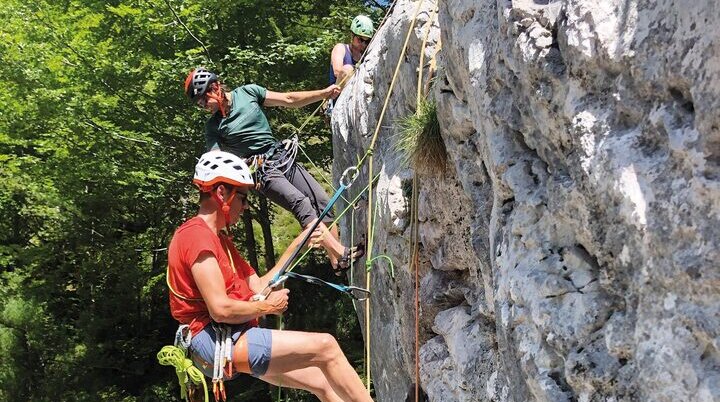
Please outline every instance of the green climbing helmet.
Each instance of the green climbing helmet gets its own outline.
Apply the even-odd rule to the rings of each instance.
[[[362,36],[369,38],[373,36],[374,32],[374,28],[372,20],[368,17],[364,15],[359,15],[354,18],[351,24],[351,30],[355,35]]]

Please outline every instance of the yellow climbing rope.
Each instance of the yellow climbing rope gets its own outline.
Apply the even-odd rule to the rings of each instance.
[[[203,301],[203,299],[201,298],[192,298],[186,297],[182,295],[174,289],[170,282],[170,268],[168,264],[166,271],[166,283],[169,289],[173,295],[183,300],[188,301]]]
[[[420,314],[419,291],[419,221],[418,217],[419,203],[419,199],[418,176],[417,169],[414,169],[412,186],[411,211],[411,234],[410,238],[411,246],[411,255],[410,266],[411,270],[414,274],[414,279],[415,337],[414,341],[415,365],[415,402],[419,402],[420,375],[419,374],[419,332],[419,318]],[[424,54],[430,31],[437,13],[437,4],[436,4],[426,26],[425,34],[421,48],[418,72],[418,86],[416,100],[416,113],[420,112],[420,106],[423,96],[423,84]],[[432,78],[434,63],[437,52],[437,50],[431,60],[428,75],[429,75],[427,91],[429,90],[429,84]]]
[[[194,392],[194,388],[202,383],[204,394],[204,401],[209,402],[209,397],[207,384],[204,375],[198,368],[194,366],[192,360],[186,357],[186,352],[182,349],[176,346],[166,345],[157,353],[157,359],[161,365],[174,366],[180,387],[181,397],[188,401],[192,401],[192,397]]]
[[[367,233],[372,233],[373,216],[372,191],[373,165],[373,152],[387,107],[402,63],[406,52],[408,43],[414,27],[419,12],[424,1],[419,1],[410,25],[389,88],[368,150],[358,164],[358,168],[365,159],[369,157],[368,166],[368,204]],[[371,354],[370,308],[370,299],[366,299],[365,304],[366,354],[365,352],[366,370],[366,387],[369,391],[371,383],[371,370],[370,366]],[[366,263],[369,268],[372,263],[372,236],[370,236],[367,248],[367,256]],[[371,290],[371,280],[370,269],[366,271],[366,289]]]

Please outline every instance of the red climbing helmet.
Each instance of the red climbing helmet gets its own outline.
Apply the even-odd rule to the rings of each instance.
[[[190,71],[185,81],[185,93],[191,100],[195,101],[197,96],[203,96],[208,90],[211,84],[218,81],[218,76],[202,67],[199,67]]]

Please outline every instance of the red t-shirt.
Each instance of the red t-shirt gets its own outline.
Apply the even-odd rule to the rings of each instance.
[[[208,308],[195,282],[191,272],[191,268],[203,251],[213,253],[218,263],[225,282],[226,293],[230,298],[247,301],[255,294],[248,286],[247,278],[255,273],[254,269],[242,258],[230,240],[222,234],[216,235],[200,217],[196,217],[187,221],[175,231],[168,250],[169,282],[172,289],[186,299],[178,298],[171,289],[169,297],[171,315],[182,324],[189,324],[192,335],[199,333],[211,320]],[[257,320],[253,320],[247,323],[253,326],[257,326]],[[235,270],[228,257],[227,250],[231,255]]]

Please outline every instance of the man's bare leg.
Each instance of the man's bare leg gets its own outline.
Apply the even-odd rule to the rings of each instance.
[[[282,331],[272,330],[272,349],[270,363],[266,375],[273,377],[309,367],[315,367],[320,369],[336,394],[344,401],[370,402],[372,401],[360,378],[348,361],[334,337],[328,334],[291,331]]]
[[[277,374],[272,376],[268,375],[261,377],[262,380],[277,386],[290,388],[301,389],[311,392],[323,402],[344,402],[333,390],[332,387],[321,370],[316,367],[307,367],[309,368],[300,369],[281,374]]]

